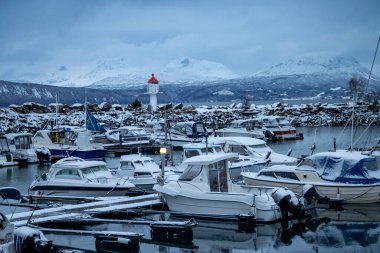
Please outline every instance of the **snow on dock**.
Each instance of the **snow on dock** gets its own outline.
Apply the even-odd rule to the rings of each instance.
[[[134,197],[117,197],[81,204],[75,204],[65,205],[58,207],[49,208],[38,210],[17,213],[7,216],[8,218],[16,227],[28,224],[28,223],[35,224],[55,220],[79,217],[86,215],[109,213],[107,212],[127,210],[132,208],[149,207],[163,204],[162,203],[157,194],[150,194]]]

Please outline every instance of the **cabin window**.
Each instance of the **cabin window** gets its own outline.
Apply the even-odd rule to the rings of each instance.
[[[197,150],[185,150],[185,157],[188,158],[193,157],[199,155],[199,151]]]
[[[121,162],[121,164],[120,169],[123,170],[134,170],[134,166],[133,166],[132,162],[128,161],[125,161]]]
[[[80,179],[80,175],[78,171],[73,169],[63,169],[59,171],[58,171],[55,176],[57,178],[63,178],[74,179],[78,179],[78,180]]]
[[[240,145],[230,145],[229,148],[229,152],[232,152],[237,153],[241,155],[249,155],[249,153],[245,147]]]
[[[222,151],[221,147],[214,147],[216,153],[222,152]]]
[[[275,172],[275,175],[280,178],[287,179],[289,179],[299,181],[298,177],[293,173],[291,172]]]
[[[30,141],[30,136],[16,136],[14,140],[14,144],[16,149],[29,149],[30,147],[31,139]]]
[[[276,178],[275,174],[273,173],[275,172],[269,171],[263,171],[259,173],[258,176],[264,176]]]
[[[0,151],[3,152],[7,152],[9,151],[8,142],[7,144],[7,139],[5,138],[0,138]]]
[[[192,180],[200,174],[202,170],[202,166],[200,165],[191,165],[189,166],[188,166],[179,178],[178,180],[181,181],[190,181]]]
[[[150,177],[153,175],[151,173],[147,172],[135,172],[134,175],[134,177]]]
[[[104,171],[108,169],[104,166],[92,166],[94,167],[83,168],[81,169],[83,173],[84,174],[88,174],[93,173],[99,171]]]
[[[363,160],[363,171],[367,172],[368,176],[370,177],[379,178],[380,176],[380,170],[378,169],[376,159],[365,159],[367,160]]]
[[[209,177],[210,191],[213,192],[228,192],[228,191],[227,170],[225,165],[224,167],[224,161],[219,161],[219,162],[212,164],[208,165],[209,171]]]

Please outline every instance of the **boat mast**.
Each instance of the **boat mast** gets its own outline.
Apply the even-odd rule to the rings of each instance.
[[[84,110],[85,117],[84,121],[84,125],[87,131],[87,90],[85,86],[84,90],[85,88],[85,95]]]
[[[55,112],[55,126],[58,127],[58,92],[56,95],[56,99]]]

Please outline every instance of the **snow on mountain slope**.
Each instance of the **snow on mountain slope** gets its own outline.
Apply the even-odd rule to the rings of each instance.
[[[327,74],[352,76],[354,74],[358,74],[364,77],[368,77],[369,70],[357,62],[355,58],[349,57],[297,57],[271,67],[264,71],[255,74],[255,76],[281,76],[315,74]]]
[[[236,78],[239,77],[222,64],[205,60],[198,60],[186,58],[185,59],[172,61],[162,68],[152,69],[142,69],[124,72],[124,73],[116,75],[111,75],[93,83],[90,87],[115,88],[124,88],[130,86],[136,86],[145,85],[152,72],[155,74],[161,84],[176,83],[187,83],[219,80]]]
[[[32,81],[39,83],[60,86],[75,86],[73,87],[90,86],[93,88],[121,88],[145,85],[148,78],[150,77],[151,73],[155,73],[161,84],[172,83],[185,83],[209,81],[237,78],[238,76],[221,63],[204,60],[200,60],[188,58],[178,60],[174,60],[170,62],[165,66],[157,68],[141,68],[131,67],[131,64],[121,57],[120,59],[99,60],[92,67],[86,66],[81,70],[74,71],[63,66],[56,71],[47,74],[43,74]]]

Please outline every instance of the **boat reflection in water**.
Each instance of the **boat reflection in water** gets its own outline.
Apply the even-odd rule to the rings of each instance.
[[[246,226],[233,221],[197,220],[197,226],[193,227],[190,237],[184,238],[173,236],[166,238],[155,238],[149,224],[139,224],[111,222],[93,223],[84,220],[80,229],[103,231],[130,231],[144,234],[140,247],[139,252],[258,252],[344,252],[377,252],[380,247],[380,222],[379,215],[375,215],[375,209],[369,208],[370,213],[366,215],[363,210],[358,211],[352,210],[323,210],[320,214],[328,214],[334,219],[339,216],[340,220],[333,220],[324,216],[317,218],[293,221],[286,223],[262,224]],[[86,250],[95,250],[93,243],[95,239],[87,236],[86,239],[49,234],[49,239],[68,247],[81,248],[85,247]],[[160,220],[181,221],[180,217],[174,217],[168,214],[150,215],[138,218],[138,221]],[[363,221],[353,221],[355,212],[363,214],[357,218],[363,217]]]

